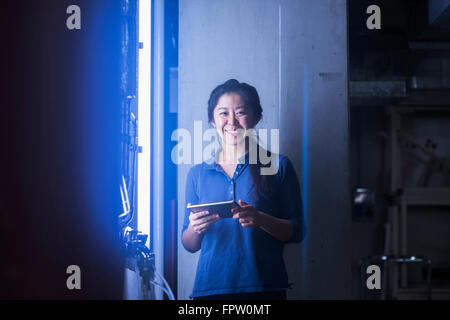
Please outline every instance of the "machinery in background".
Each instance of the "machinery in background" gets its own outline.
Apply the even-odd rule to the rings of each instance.
[[[133,229],[128,225],[131,221],[133,217],[133,210],[130,204],[125,178],[122,175],[122,183],[120,189],[124,212],[118,216],[121,233],[121,239],[123,244],[126,260],[126,268],[137,273],[141,280],[141,295],[143,300],[151,300],[151,291],[152,287],[160,287],[166,294],[170,300],[175,300],[172,290],[163,276],[155,269],[155,256],[146,245],[148,235],[143,234],[139,231]]]
[[[120,68],[121,78],[121,180],[122,178],[120,189],[123,211],[118,217],[118,223],[126,261],[126,269],[136,272],[140,283],[140,299],[153,299],[155,286],[161,288],[170,299],[175,299],[172,291],[163,276],[158,273],[155,267],[155,254],[149,248],[147,241],[149,235],[143,234],[138,230],[134,213],[137,203],[135,195],[137,176],[137,156],[142,150],[138,143],[138,106],[137,102],[138,90],[138,53],[142,43],[138,43],[138,21],[136,17],[138,10],[138,1],[121,0],[122,14],[121,19],[122,26],[121,38],[122,46]]]

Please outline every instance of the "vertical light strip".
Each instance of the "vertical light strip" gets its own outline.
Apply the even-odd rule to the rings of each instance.
[[[303,119],[302,152],[302,190],[303,194],[302,197],[304,225],[309,228],[308,221],[308,183],[309,179],[308,174],[309,169],[308,156],[308,116],[309,101],[308,82],[308,70],[307,65],[304,65],[303,74]],[[308,236],[303,240],[302,247],[302,278],[303,298],[307,297],[309,287],[308,278],[308,242]],[[306,232],[310,232],[307,229]]]
[[[154,67],[154,95],[153,99],[154,103],[153,136],[153,146],[154,150],[153,163],[153,170],[154,174],[153,181],[153,215],[152,238],[155,257],[155,264],[156,270],[159,274],[164,275],[164,103],[164,10],[165,0],[155,0],[154,3]],[[163,299],[163,293],[159,288],[155,288],[155,295],[158,300]]]
[[[281,3],[279,4],[278,17],[278,36],[279,34],[278,43],[278,83],[279,87],[278,88],[278,125],[280,129],[281,127],[281,88],[282,84],[281,73],[281,53],[282,55],[281,45]]]
[[[150,134],[151,132],[151,0],[141,0],[139,3],[139,41],[141,44],[139,51],[138,80],[138,143],[142,148],[142,153],[138,153],[138,163],[137,170],[138,174],[137,189],[137,206],[138,208],[137,221],[138,230],[145,234],[150,235],[150,192],[151,138]],[[149,246],[149,238],[146,245]]]

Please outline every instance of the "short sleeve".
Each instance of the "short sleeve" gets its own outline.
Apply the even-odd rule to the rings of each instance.
[[[197,185],[197,183],[194,170],[196,168],[194,167],[189,170],[187,177],[185,192],[185,202],[184,209],[185,207],[184,221],[183,223],[181,235],[182,235],[189,225],[189,220],[190,210],[186,208],[188,203],[194,204],[198,204]],[[186,248],[185,249],[187,250],[191,252],[191,251]]]
[[[300,186],[295,170],[290,160],[286,156],[281,156],[279,169],[280,181],[280,191],[279,189],[281,207],[280,218],[288,220],[293,226],[293,236],[286,242],[294,242],[298,243],[304,240],[306,233],[306,229],[302,201]]]

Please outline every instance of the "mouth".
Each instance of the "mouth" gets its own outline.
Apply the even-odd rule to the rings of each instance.
[[[242,135],[243,130],[241,129],[238,129],[234,130],[225,130],[225,133],[230,136],[233,137],[238,137],[241,133]]]

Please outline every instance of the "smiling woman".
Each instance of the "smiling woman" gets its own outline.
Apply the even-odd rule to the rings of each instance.
[[[258,93],[255,88],[247,84],[231,79],[214,89],[208,101],[208,117],[211,124],[216,130],[219,137],[220,147],[209,160],[193,167],[188,174],[186,189],[186,201],[188,205],[233,200],[240,205],[232,210],[232,218],[221,218],[213,212],[205,211],[195,213],[186,208],[184,223],[182,230],[182,243],[187,251],[194,252],[201,250],[192,297],[196,299],[285,299],[288,280],[283,258],[283,245],[288,242],[301,242],[304,238],[305,232],[299,185],[293,166],[287,157],[280,155],[272,155],[279,163],[277,172],[271,175],[261,175],[260,146],[256,148],[252,147],[253,129],[262,117],[262,110]],[[251,153],[256,151],[256,163],[250,162]]]
[[[251,109],[248,108],[239,94],[233,93],[226,93],[221,96],[217,104],[217,108],[214,109],[214,118],[212,122],[212,126],[216,128],[220,138],[224,145],[231,146],[236,146],[243,147],[244,145],[242,141],[248,129],[253,128],[259,119],[254,114]],[[231,152],[235,148],[230,148]]]

